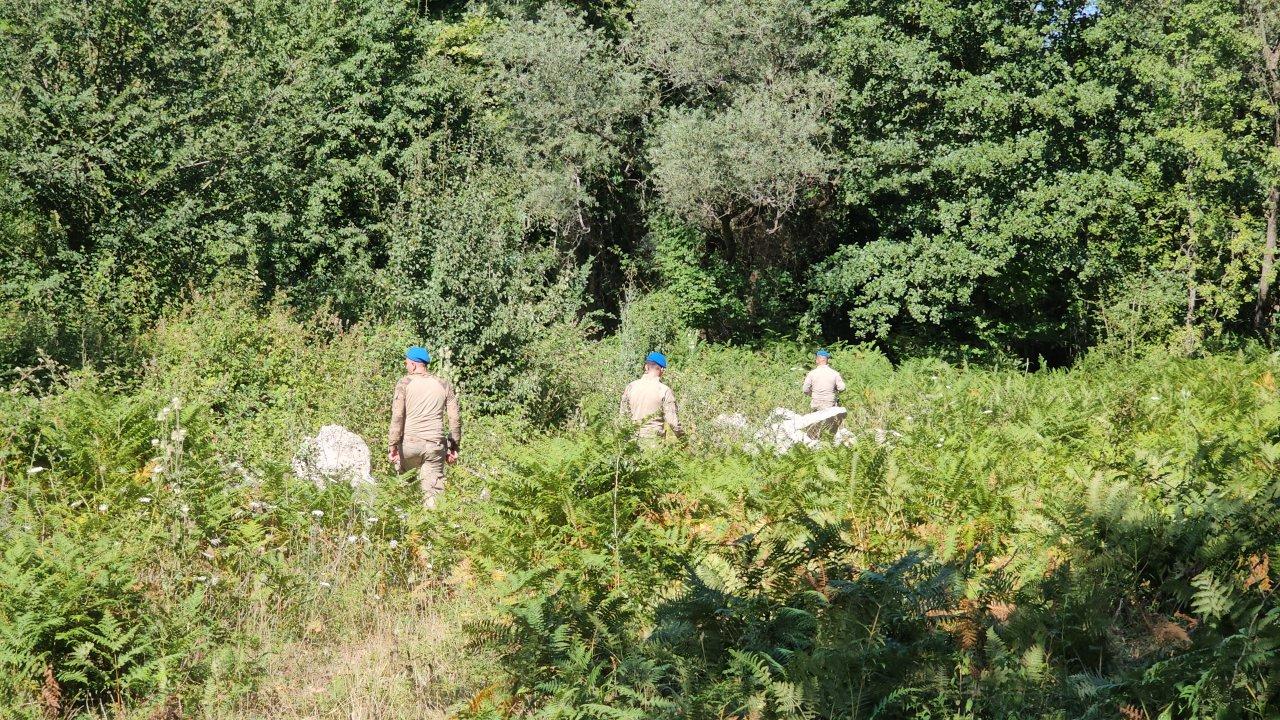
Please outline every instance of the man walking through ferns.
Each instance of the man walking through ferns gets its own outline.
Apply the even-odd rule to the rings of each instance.
[[[424,507],[434,508],[436,497],[444,491],[445,464],[456,461],[461,438],[460,406],[451,384],[429,372],[430,355],[426,349],[414,345],[406,351],[404,363],[407,374],[398,381],[394,392],[390,425],[388,458],[398,473],[415,470],[422,491]],[[449,433],[445,433],[445,414],[449,415]]]
[[[812,411],[823,410],[839,406],[839,393],[846,389],[845,383],[839,372],[829,366],[830,354],[826,349],[819,349],[815,354],[816,366],[806,375],[802,389],[803,393],[811,398],[811,407]],[[809,428],[808,434],[815,439],[819,438],[824,431],[837,432],[841,424],[841,417],[835,417],[816,424]]]
[[[620,400],[620,414],[638,425],[636,436],[644,446],[656,444],[657,438],[663,434],[666,426],[670,426],[675,435],[682,435],[674,393],[661,379],[667,366],[667,359],[662,352],[650,352],[645,360],[644,375],[626,386]]]

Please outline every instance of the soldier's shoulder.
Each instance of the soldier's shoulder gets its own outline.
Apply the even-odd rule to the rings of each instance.
[[[400,377],[396,384],[396,388],[402,388],[406,386],[410,383],[412,379],[411,375],[406,374]]]

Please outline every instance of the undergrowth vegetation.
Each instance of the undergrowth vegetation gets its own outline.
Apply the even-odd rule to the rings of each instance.
[[[1191,359],[1162,355],[1087,358],[1071,370],[978,369],[922,359],[893,366],[871,348],[837,347],[834,361],[848,379],[852,446],[776,455],[716,416],[737,411],[756,424],[776,405],[797,406],[804,351],[784,343],[753,350],[688,342],[669,376],[691,431],[688,439],[643,452],[612,419],[615,387],[630,369],[619,339],[589,344],[575,357],[596,367],[591,385],[562,383],[568,420],[551,426],[537,413],[469,418],[463,456],[440,507],[428,513],[375,455],[376,489],[317,488],[292,476],[287,461],[303,435],[326,422],[346,423],[379,448],[401,331],[300,322],[280,308],[266,331],[242,331],[244,309],[226,304],[162,323],[150,336],[153,357],[135,377],[120,380],[48,366],[24,371],[0,397],[0,691],[5,719],[77,715],[142,717],[168,710],[195,717],[311,717],[337,712],[365,717],[511,717],[883,718],[1270,717],[1278,708],[1280,615],[1271,560],[1279,550],[1280,357],[1256,351]]]
[[[1280,293],[1280,0],[5,0],[0,3],[0,540],[0,720],[666,718],[686,720],[1118,718],[1280,718],[1280,612],[1272,563],[1280,549]],[[392,391],[406,346],[422,345],[461,398],[465,437],[435,510],[383,460]],[[776,408],[805,409],[801,382],[820,344],[848,382],[842,442],[777,454],[766,440]],[[685,436],[641,450],[617,417],[619,393],[652,350],[665,352]],[[295,470],[324,452],[309,440],[335,423],[367,441],[374,483],[357,488],[302,478]]]
[[[486,506],[477,506],[480,528],[456,541],[494,573],[511,573],[504,589],[512,603],[476,634],[503,649],[511,694],[476,715],[503,715],[514,707],[540,717],[1185,717],[1268,716],[1275,712],[1280,611],[1275,601],[1270,561],[1280,537],[1276,464],[1280,452],[1273,358],[1152,359],[1135,364],[1105,363],[1061,373],[992,373],[921,364],[864,387],[853,425],[861,431],[855,447],[777,457],[732,451],[639,453],[610,435],[585,434],[520,449]]]

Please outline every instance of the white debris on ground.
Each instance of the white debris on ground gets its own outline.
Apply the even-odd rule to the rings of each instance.
[[[334,483],[348,483],[353,487],[371,485],[375,482],[370,473],[371,457],[369,448],[360,436],[339,425],[327,425],[322,427],[315,436],[304,439],[292,461],[292,469],[297,477],[314,483],[319,489]]]
[[[745,449],[752,453],[768,447],[778,454],[783,454],[798,445],[813,449],[822,445],[822,441],[809,436],[808,432],[812,426],[834,418],[842,418],[848,413],[845,408],[837,407],[801,415],[785,408],[778,407],[769,415],[752,436]],[[720,415],[714,419],[713,425],[730,430],[750,430],[751,422],[744,416],[737,413]],[[852,445],[855,441],[855,435],[843,427],[836,433],[830,442],[837,445]]]
[[[841,426],[833,436],[832,443],[838,446],[853,446],[856,442],[856,435],[845,427]]]
[[[803,416],[788,409],[779,407],[770,414],[753,438],[759,446],[772,447],[777,454],[784,454],[796,445],[814,448],[818,447],[819,441],[808,436],[804,429],[808,425],[802,425],[801,419]]]

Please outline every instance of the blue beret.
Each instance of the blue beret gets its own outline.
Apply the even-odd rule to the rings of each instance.
[[[405,355],[406,359],[426,364],[430,362],[430,354],[425,348],[418,346],[412,346],[406,350]]]
[[[829,352],[825,349],[820,349],[816,351],[815,355],[819,357],[830,358],[831,356]]]
[[[663,353],[655,351],[650,353],[645,357],[646,362],[651,362],[665,369],[667,366],[667,358]]]

